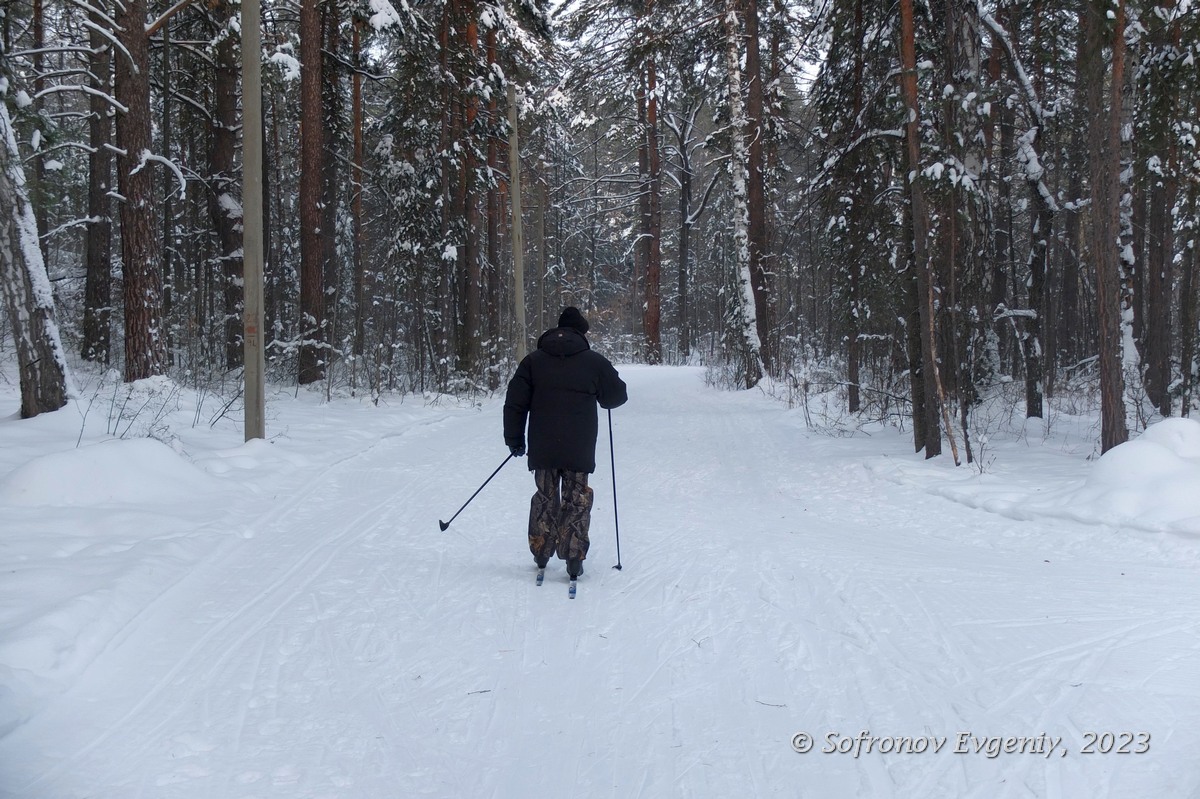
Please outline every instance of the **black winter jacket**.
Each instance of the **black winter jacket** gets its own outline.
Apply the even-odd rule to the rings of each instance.
[[[522,360],[508,386],[503,414],[504,440],[509,447],[525,444],[526,420],[528,416],[528,466],[530,470],[553,469],[591,473],[595,471],[595,453],[598,425],[596,405],[610,410],[627,402],[627,389],[614,367],[606,358],[592,351],[585,337],[574,328],[549,329],[539,339],[537,349]]]

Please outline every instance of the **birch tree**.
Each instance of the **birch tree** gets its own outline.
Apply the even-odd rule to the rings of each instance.
[[[742,88],[741,55],[739,41],[741,37],[740,24],[736,0],[727,0],[725,12],[727,91],[730,121],[731,156],[729,166],[732,183],[732,191],[735,258],[734,286],[735,327],[742,341],[742,386],[749,389],[758,384],[766,372],[762,357],[762,345],[757,321],[750,246],[750,214],[748,190],[750,155],[746,135],[748,127]]]
[[[0,100],[0,290],[15,341],[21,393],[20,417],[28,418],[64,407],[68,396],[66,361],[55,316],[53,298],[38,239],[37,224],[26,192],[24,171],[21,164],[7,104]],[[7,94],[8,79],[0,73],[0,98]]]

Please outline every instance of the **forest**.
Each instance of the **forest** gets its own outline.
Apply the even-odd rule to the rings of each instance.
[[[390,392],[486,393],[501,388],[520,357],[569,304],[592,319],[594,345],[624,363],[705,363],[711,382],[733,389],[769,385],[789,397],[831,394],[850,417],[902,420],[923,455],[973,459],[973,409],[1002,396],[1028,417],[1043,417],[1056,397],[1096,414],[1099,450],[1109,450],[1158,417],[1190,415],[1197,371],[1196,230],[1200,214],[1200,8],[1187,0],[589,0],[261,0],[261,86],[244,86],[243,6],[226,0],[4,0],[0,34],[0,278],[6,319],[0,357],[16,365],[25,417],[64,406],[76,373],[128,383],[158,376],[237,398],[243,373],[244,232],[242,152],[246,136],[262,137],[263,338],[271,383],[377,397]],[[261,90],[262,130],[241,124],[247,90]]]

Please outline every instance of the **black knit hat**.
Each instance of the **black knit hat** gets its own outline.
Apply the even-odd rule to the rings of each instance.
[[[589,328],[589,324],[582,314],[579,309],[573,306],[569,306],[563,310],[558,321],[558,327],[569,327],[574,329],[582,334],[586,334]]]

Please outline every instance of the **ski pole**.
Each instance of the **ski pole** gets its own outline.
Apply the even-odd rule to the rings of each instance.
[[[617,570],[622,570],[620,551],[619,532],[619,521],[617,501],[615,465],[615,454],[613,440],[611,409],[608,409],[608,422],[610,437],[610,462],[612,469],[612,477],[614,500],[614,520],[616,536],[616,548],[618,563],[612,567]]]
[[[446,522],[439,520],[439,524],[441,531],[445,531],[454,520],[470,503],[491,480],[514,456],[510,453],[509,455],[484,482],[458,511],[451,517],[450,521]]]

